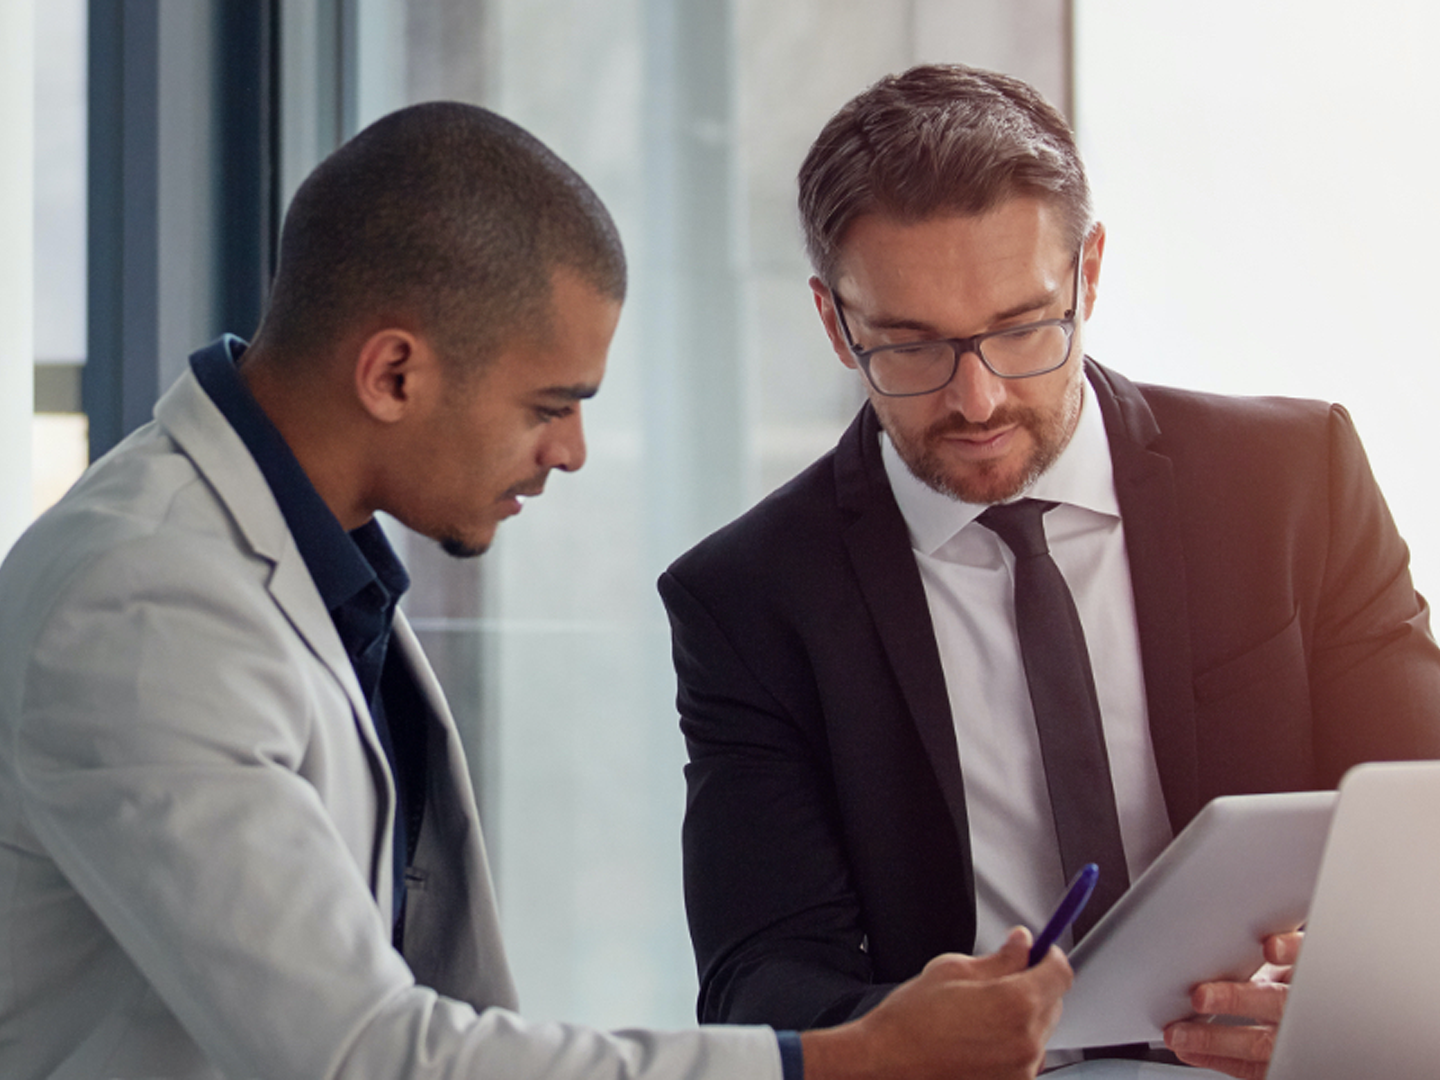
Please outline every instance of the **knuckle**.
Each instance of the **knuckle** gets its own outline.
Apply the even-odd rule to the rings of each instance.
[[[1018,982],[998,988],[997,1009],[1000,1021],[999,1027],[1005,1032],[1007,1041],[1017,1061],[1031,1061],[1042,1054],[1059,1004],[1027,983]]]
[[[995,1044],[995,1051],[998,1057],[1010,1066],[1019,1067],[1043,1059],[1046,1045],[1046,1032],[1043,1027],[1026,1024],[1009,1029]]]
[[[935,957],[925,965],[926,974],[932,973],[938,977],[946,979],[956,979],[963,978],[969,973],[970,963],[969,959],[958,954],[942,954]]]
[[[1255,1028],[1252,1046],[1252,1060],[1259,1062],[1268,1062],[1273,1054],[1276,1037],[1276,1028],[1269,1026]]]
[[[1239,996],[1236,985],[1229,983],[1218,983],[1209,985],[1206,1000],[1209,1013],[1223,1015],[1234,1015],[1236,1009],[1240,1007]]]

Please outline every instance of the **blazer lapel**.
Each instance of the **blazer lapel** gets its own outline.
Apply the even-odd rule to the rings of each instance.
[[[1150,449],[1160,434],[1158,424],[1136,385],[1087,359],[1087,373],[1106,426],[1131,575],[1153,745],[1171,824],[1177,833],[1199,810],[1195,717],[1185,564],[1179,510],[1170,458]]]
[[[878,420],[868,403],[841,439],[834,458],[839,506],[852,518],[842,534],[851,564],[904,700],[941,787],[964,852],[966,880],[972,880],[968,820],[956,737],[943,671],[920,575],[913,555],[907,527],[892,494],[880,454]]]
[[[347,654],[261,471],[243,443],[188,368],[155,407],[155,417],[196,466],[221,499],[254,553],[274,565],[268,587],[272,598],[303,641],[344,690],[375,778],[383,822],[392,823],[397,795],[394,782],[366,702]],[[377,838],[371,885],[388,921],[392,916],[391,888],[380,886],[392,877],[392,824],[387,824]]]
[[[407,908],[404,949],[407,961],[422,984],[482,1008],[494,1005],[514,1010],[517,996],[501,940],[498,911],[473,790],[462,743],[442,689],[403,613],[397,611],[391,646],[408,667],[423,700],[427,733],[427,766],[429,773],[423,823],[411,872],[411,889]]]

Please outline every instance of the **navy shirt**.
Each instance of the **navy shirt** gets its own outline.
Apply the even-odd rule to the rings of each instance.
[[[246,345],[229,334],[190,356],[191,367],[199,383],[247,447],[266,480],[353,665],[395,779],[399,809],[395,823],[394,932],[398,948],[403,922],[406,870],[414,851],[424,810],[425,734],[424,706],[408,668],[387,650],[396,606],[411,582],[375,519],[348,533],[319,495],[286,442],[243,383],[236,367]]]

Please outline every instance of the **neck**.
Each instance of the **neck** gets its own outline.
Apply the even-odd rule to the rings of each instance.
[[[279,432],[319,495],[346,531],[360,527],[374,515],[363,499],[364,453],[363,425],[345,414],[343,394],[337,394],[331,366],[320,359],[282,358],[260,340],[243,355],[238,373],[256,402]]]

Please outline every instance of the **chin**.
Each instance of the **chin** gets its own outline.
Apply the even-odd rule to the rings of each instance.
[[[994,504],[1008,501],[1028,490],[1044,470],[1047,464],[1032,459],[1009,467],[981,468],[966,475],[951,477],[948,490],[965,502]]]
[[[459,559],[477,558],[487,552],[493,540],[493,536],[484,540],[474,541],[464,540],[457,537],[450,536],[440,538],[439,543],[443,551],[452,557]]]
[[[971,476],[964,478],[954,478],[934,486],[943,493],[961,501],[972,504],[995,504],[1008,501],[1028,488],[1029,480],[1018,482],[1012,478],[983,478]]]
[[[934,490],[958,500],[973,504],[993,504],[1006,501],[1026,490],[1043,470],[1032,457],[1019,463],[1007,462],[990,462],[957,470],[943,461],[935,454],[925,454],[913,463],[905,461],[913,475]]]

